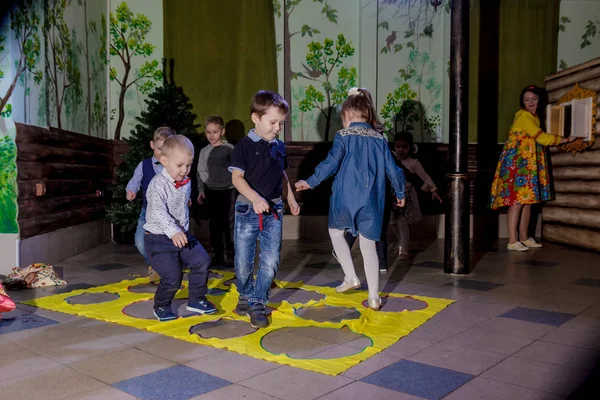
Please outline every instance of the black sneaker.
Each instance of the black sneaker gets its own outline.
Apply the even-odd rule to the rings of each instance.
[[[269,322],[265,310],[265,306],[262,304],[253,304],[248,311],[248,313],[250,316],[250,325],[254,328],[260,328],[269,327]]]
[[[172,310],[170,306],[168,307],[159,307],[154,309],[154,316],[161,322],[174,320],[178,318]]]
[[[248,299],[242,299],[240,298],[236,307],[235,311],[237,315],[242,316],[246,316],[248,315],[248,311],[250,307]]]
[[[206,299],[196,302],[188,302],[187,307],[186,305],[186,310],[199,313],[202,314],[212,314],[216,312],[217,310],[215,306],[210,302]]]

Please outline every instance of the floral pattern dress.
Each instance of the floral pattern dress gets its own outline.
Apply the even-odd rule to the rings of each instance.
[[[511,129],[509,137],[502,150],[492,185],[490,202],[493,209],[515,205],[526,205],[535,204],[545,201],[552,200],[553,196],[546,152],[544,147],[556,145],[562,140],[560,136],[547,133],[540,128],[540,122],[538,117],[526,110],[521,110],[516,113]]]

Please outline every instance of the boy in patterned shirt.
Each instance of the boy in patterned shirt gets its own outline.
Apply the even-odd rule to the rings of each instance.
[[[171,307],[171,302],[181,285],[184,269],[189,269],[189,294],[186,310],[203,314],[211,314],[217,311],[215,306],[206,299],[208,274],[208,268],[211,260],[204,248],[188,231],[189,225],[189,204],[191,192],[190,180],[188,176],[194,158],[194,147],[189,139],[181,135],[176,135],[166,139],[163,144],[160,161],[164,169],[153,178],[148,187],[146,195],[147,199],[145,245],[151,264],[160,277],[160,281],[154,297],[154,316],[162,322],[177,319]]]

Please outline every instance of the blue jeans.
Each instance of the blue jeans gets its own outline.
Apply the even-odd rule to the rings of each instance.
[[[142,208],[138,221],[137,228],[135,233],[134,242],[136,247],[140,253],[144,258],[146,265],[150,265],[145,249],[145,243],[144,241],[145,231],[143,227],[146,222],[146,209]]]
[[[283,204],[280,202],[274,205],[271,211],[267,214],[262,214],[262,231],[260,227],[260,216],[254,212],[252,205],[236,201],[235,210],[235,228],[234,232],[235,260],[235,269],[237,280],[237,288],[241,299],[246,299],[252,304],[267,304],[269,291],[280,262],[280,254],[282,242],[282,230]],[[257,238],[260,242],[259,267],[255,281],[253,274],[256,245]]]
[[[176,247],[171,239],[164,235],[148,234],[144,235],[149,258],[152,263],[153,268],[161,278],[154,298],[154,308],[169,307],[181,285],[184,269],[190,269],[188,302],[193,303],[206,299],[207,290],[208,269],[211,259],[199,242],[191,234],[186,233],[188,244],[182,248]]]

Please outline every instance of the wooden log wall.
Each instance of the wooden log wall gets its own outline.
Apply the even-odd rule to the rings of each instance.
[[[594,145],[576,154],[561,152],[555,149],[551,151],[551,160],[556,200],[545,204],[542,213],[542,236],[545,241],[573,246],[595,251],[600,251],[600,136],[597,135]],[[556,102],[573,88],[576,83],[582,88],[600,92],[600,57],[586,63],[567,69],[546,77],[546,88],[549,93],[550,102]],[[600,105],[596,111],[596,132],[600,134]]]
[[[57,129],[40,127],[16,123],[17,129],[16,141],[17,149],[18,191],[18,221],[21,238],[26,238],[68,227],[104,218],[106,203],[105,191],[112,178],[113,164],[112,159],[113,146],[111,141]]]

